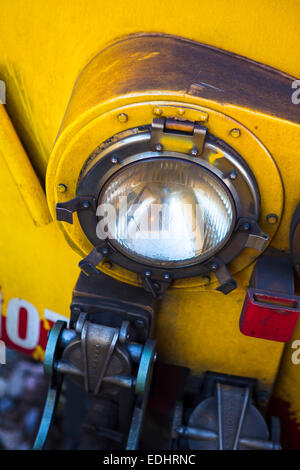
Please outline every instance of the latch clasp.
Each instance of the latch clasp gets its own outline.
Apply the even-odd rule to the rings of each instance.
[[[177,141],[178,144],[182,143],[188,146],[188,150],[191,155],[195,157],[202,154],[207,130],[205,127],[196,122],[190,121],[184,121],[168,118],[154,118],[152,123],[150,147],[153,151],[174,150],[173,148]]]

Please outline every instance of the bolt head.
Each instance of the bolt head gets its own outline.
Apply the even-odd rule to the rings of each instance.
[[[161,152],[163,150],[163,146],[159,143],[155,145],[155,149],[156,151]]]
[[[191,155],[193,156],[197,156],[198,154],[198,149],[196,148],[192,148],[191,151]]]
[[[213,262],[211,265],[211,269],[214,271],[218,269],[219,266],[217,262]]]
[[[57,190],[59,193],[63,193],[67,191],[67,186],[64,184],[60,183],[59,185],[58,183]]]
[[[156,106],[153,110],[153,114],[157,116],[161,116],[163,114],[163,110],[157,107]]]
[[[118,160],[117,156],[112,156],[111,161],[113,164],[119,163],[118,162]]]
[[[165,280],[170,280],[171,277],[169,273],[165,273],[163,277],[164,277]]]
[[[82,206],[84,209],[88,209],[90,206],[90,202],[88,201],[83,201]]]
[[[233,170],[229,172],[229,177],[231,180],[235,180],[237,178],[237,174],[235,170]]]
[[[103,249],[101,250],[103,255],[107,255],[109,251],[107,247],[103,247],[105,248],[101,248]]]
[[[208,113],[203,113],[205,112],[201,113],[199,117],[199,121],[204,122],[208,121],[208,117],[209,117]]]
[[[177,111],[178,115],[183,116],[185,113],[185,109],[183,108],[179,108]]]
[[[251,226],[250,223],[247,222],[243,224],[243,229],[246,231],[250,230]]]
[[[278,218],[277,214],[275,214],[271,213],[273,214],[268,214],[266,218],[268,223],[271,224],[276,224],[278,222]]]
[[[151,275],[151,271],[149,270],[148,270],[145,272],[145,276],[148,277],[152,276]]]
[[[128,120],[128,115],[124,113],[120,113],[118,116],[118,121],[122,123],[126,123]]]
[[[240,137],[241,133],[240,129],[236,128],[230,130],[230,135],[235,138],[236,138]]]

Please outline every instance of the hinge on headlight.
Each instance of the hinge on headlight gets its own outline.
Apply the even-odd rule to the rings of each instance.
[[[201,155],[203,150],[207,129],[196,122],[188,121],[184,121],[168,118],[154,118],[152,122],[151,135],[151,140],[150,145],[153,151],[161,152],[165,149],[170,150],[175,150],[174,145],[181,145],[188,146],[189,154],[195,157]]]

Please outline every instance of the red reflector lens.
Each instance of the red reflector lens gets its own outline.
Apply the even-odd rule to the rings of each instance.
[[[300,298],[289,296],[280,296],[270,292],[261,292],[256,289],[250,288],[247,292],[240,320],[240,330],[244,335],[276,341],[285,342],[290,340],[293,334],[298,318],[300,311]]]
[[[254,300],[257,302],[263,303],[271,305],[278,306],[283,308],[290,308],[295,309],[298,307],[298,303],[296,300],[292,299],[286,299],[275,297],[271,297],[267,295],[254,293],[253,296]]]

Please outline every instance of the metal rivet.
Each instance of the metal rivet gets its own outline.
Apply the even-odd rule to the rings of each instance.
[[[155,149],[156,151],[161,152],[163,150],[163,146],[159,143],[155,145]]]
[[[177,111],[178,115],[182,116],[183,115],[185,114],[185,109],[181,108],[180,107]]]
[[[57,190],[59,193],[63,193],[67,191],[67,186],[64,184],[60,183],[59,185],[58,183]]]
[[[118,162],[118,158],[116,156],[112,156],[111,161],[113,164],[119,163]]]
[[[192,156],[197,156],[198,154],[198,149],[196,148],[192,148],[190,153],[191,153]]]
[[[211,265],[211,269],[214,271],[218,269],[219,266],[217,262],[213,262]]]
[[[148,277],[152,276],[151,275],[151,271],[149,270],[148,270],[145,272],[145,276]]]
[[[230,135],[235,138],[236,138],[240,137],[241,133],[240,129],[236,128],[230,130]]]
[[[247,222],[243,224],[243,229],[246,231],[250,230],[251,226],[250,223]]]
[[[105,248],[102,248],[102,253],[103,255],[107,255],[109,251],[107,247],[103,247]]]
[[[202,113],[199,117],[199,121],[205,122],[207,121],[209,116],[208,113]]]
[[[170,280],[171,277],[169,273],[165,273],[163,277],[164,277],[165,280]]]
[[[88,209],[90,206],[90,202],[88,201],[84,201],[82,202],[82,206],[84,209]]]
[[[266,219],[269,224],[276,224],[278,222],[278,218],[277,214],[271,213],[267,215]]]
[[[118,118],[119,122],[124,123],[128,121],[128,116],[124,113],[122,113],[118,115]]]
[[[233,170],[229,172],[229,177],[231,180],[235,180],[237,178],[237,174],[235,170]]]
[[[153,110],[153,114],[157,116],[161,116],[163,112],[163,110],[157,107],[156,106]]]

